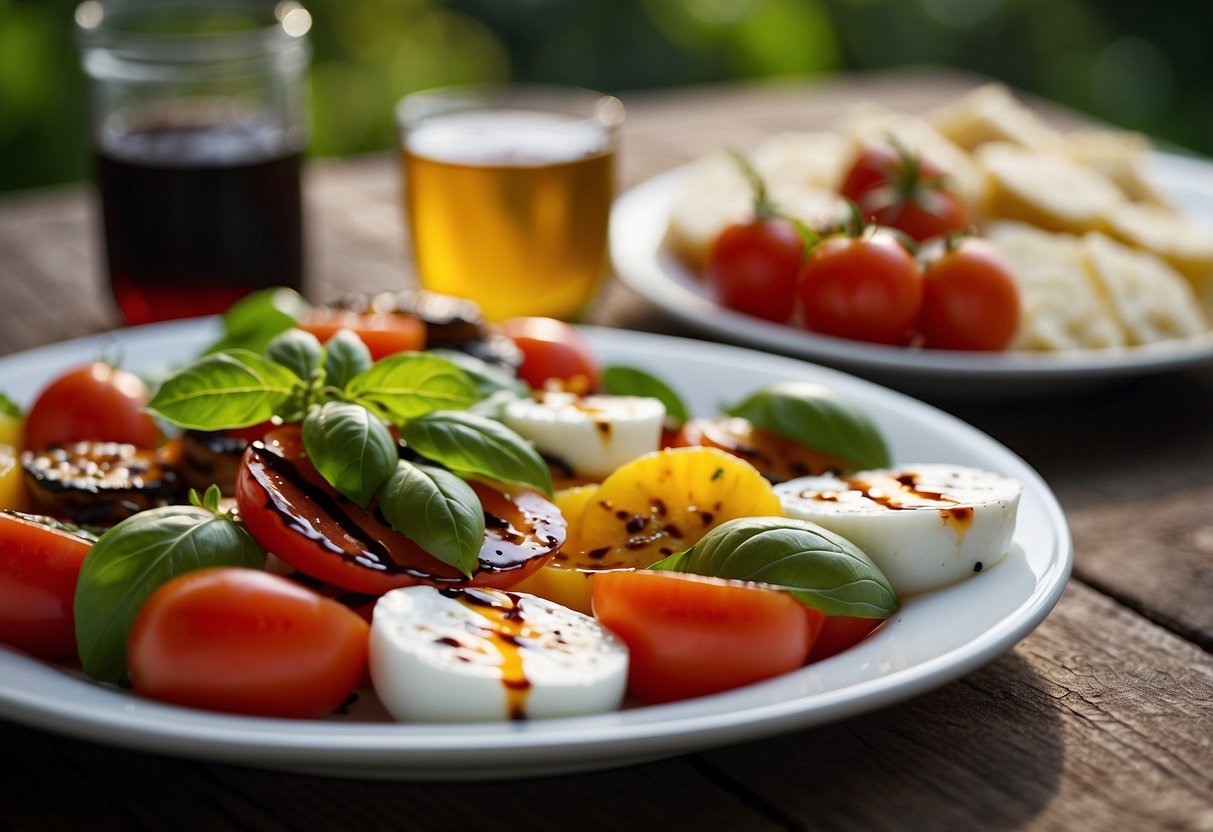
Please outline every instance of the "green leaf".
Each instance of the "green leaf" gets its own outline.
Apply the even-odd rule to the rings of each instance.
[[[265,351],[266,357],[272,361],[287,368],[303,381],[309,381],[313,373],[321,364],[324,348],[315,336],[302,330],[291,328],[277,335],[268,344]]]
[[[295,327],[298,321],[312,309],[305,299],[292,289],[279,287],[252,293],[231,306],[223,315],[224,335],[216,342],[206,349],[205,355],[235,349],[245,349],[259,353],[263,352],[274,337],[285,330]]]
[[[897,609],[898,601],[892,587],[881,571],[863,551],[846,539],[812,523],[787,518],[758,517],[730,520],[713,529],[690,549],[654,564],[650,569],[683,572],[721,578],[761,582],[785,589],[807,606],[819,609],[827,615],[883,619]]]
[[[140,512],[108,530],[89,552],[82,565],[76,591],[74,609],[79,656],[86,674],[99,681],[126,684],[126,644],[132,621],[150,594],[169,579],[196,569],[221,566],[264,568],[265,553],[240,523],[196,506],[168,506]]]
[[[353,378],[369,369],[374,363],[369,349],[358,335],[348,329],[340,329],[326,343],[324,357],[325,378],[327,385],[343,390]]]
[[[365,509],[376,492],[388,479],[396,468],[398,453],[396,443],[388,429],[378,417],[358,404],[330,402],[311,410],[303,421],[302,436],[307,454],[321,475],[339,492]]]
[[[488,398],[505,390],[518,397],[530,395],[530,387],[509,370],[499,365],[493,364],[458,350],[443,348],[435,348],[427,351],[429,354],[443,358],[454,364],[466,373],[473,382],[482,398]]]
[[[0,392],[0,417],[4,417],[18,419],[22,417],[22,409],[11,398]]]
[[[660,379],[640,369],[623,366],[614,366],[603,369],[603,381],[606,391],[613,395],[621,395],[656,398],[665,406],[668,419],[680,426],[690,418],[688,410],[678,394]]]
[[[400,460],[393,473],[377,495],[378,506],[391,525],[436,558],[458,569],[469,577],[479,564],[479,552],[484,540],[485,516],[479,498],[469,484],[450,472],[441,468]]]
[[[809,382],[790,381],[773,384],[757,391],[735,406],[723,408],[730,415],[747,419],[756,426],[851,462],[857,468],[881,468],[892,464],[888,448],[878,428],[862,410],[823,386]]]
[[[550,469],[532,445],[501,423],[473,413],[452,411],[436,411],[408,422],[401,429],[402,438],[412,450],[462,476],[484,478],[537,489],[550,496],[553,492]]]
[[[277,414],[303,385],[293,372],[257,354],[243,350],[234,350],[204,357],[165,380],[149,404],[148,409],[168,421],[183,428],[215,430],[245,427],[267,420]]]
[[[446,409],[463,409],[476,402],[479,398],[475,385],[467,375],[450,361],[424,353],[410,352],[386,357],[352,379],[345,387],[345,394],[350,398],[375,407],[398,425],[435,410]]]

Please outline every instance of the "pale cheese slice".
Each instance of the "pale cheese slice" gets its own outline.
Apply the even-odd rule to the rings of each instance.
[[[1205,285],[1213,271],[1213,227],[1175,214],[1163,208],[1137,204],[1120,205],[1110,215],[1110,234],[1126,244],[1152,252],[1165,260],[1185,277],[1198,291]]]
[[[1121,191],[1104,176],[1065,157],[1037,154],[1007,143],[989,143],[978,148],[975,158],[988,179],[984,212],[988,218],[1019,220],[1048,230],[1080,234],[1090,231],[1106,231],[1110,224],[1110,214],[1127,202]]]
[[[1072,235],[1051,233],[1021,223],[999,222],[987,226],[985,234],[1007,261],[1019,289],[1021,305],[1020,327],[1010,347],[1025,350],[1056,350],[1117,347],[1126,345],[1126,338],[1108,299],[1087,268],[1086,254],[1079,239]]]
[[[1102,286],[1125,332],[1130,346],[1196,335],[1207,329],[1207,324],[1199,308],[1197,299],[1187,282],[1163,260],[1148,252],[1128,247],[1095,231],[1081,238],[1091,272]]]
[[[1067,154],[1077,162],[1102,174],[1119,188],[1130,201],[1150,203],[1165,208],[1171,207],[1165,196],[1150,182],[1145,170],[1151,147],[1150,141],[1143,135],[1135,132],[1094,128],[1088,128],[1071,132],[1065,137]]]

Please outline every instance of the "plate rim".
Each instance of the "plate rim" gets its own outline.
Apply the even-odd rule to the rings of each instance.
[[[1213,329],[1189,337],[1136,346],[1060,351],[1008,351],[993,353],[917,349],[856,341],[807,331],[792,325],[769,322],[725,308],[694,287],[700,284],[689,268],[664,246],[670,205],[683,181],[691,175],[698,161],[692,160],[642,181],[618,196],[611,210],[609,248],[612,270],[621,282],[666,313],[699,331],[735,343],[769,350],[884,379],[906,374],[924,381],[977,380],[1055,384],[1064,381],[1125,378],[1213,363]],[[1153,150],[1150,157],[1152,175],[1171,183],[1190,182],[1193,170],[1213,177],[1213,160]],[[1213,205],[1213,187],[1206,194]]]
[[[803,697],[732,710],[694,704],[747,697],[754,686],[686,702],[587,717],[514,724],[439,726],[287,720],[215,714],[137,699],[115,690],[107,692],[122,700],[108,720],[75,711],[70,700],[46,702],[32,692],[15,692],[0,673],[0,717],[57,733],[153,753],[308,772],[413,780],[482,779],[531,776],[555,770],[605,768],[643,759],[666,757],[835,721],[911,698],[969,673],[1008,650],[1043,621],[1065,590],[1073,563],[1072,538],[1059,502],[1043,478],[1013,451],[972,426],[935,407],[869,381],[790,357],[765,354],[748,348],[670,336],[582,326],[596,349],[620,349],[645,356],[707,349],[713,359],[786,367],[789,373],[808,371],[817,381],[887,397],[964,433],[1014,468],[1048,520],[1053,551],[1030,594],[997,624],[943,654],[857,684],[813,695],[815,706],[805,709]],[[80,338],[0,358],[0,372],[31,361],[34,367],[50,365],[116,337],[133,350],[171,340],[199,347],[218,329],[215,318],[152,325]],[[30,673],[67,675],[59,668],[0,646],[0,668],[16,664]],[[487,761],[488,768],[467,768],[472,759],[509,753],[510,763]],[[78,678],[74,681],[96,692],[97,684]]]

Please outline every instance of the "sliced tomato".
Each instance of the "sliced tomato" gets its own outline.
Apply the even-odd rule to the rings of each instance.
[[[717,448],[746,460],[763,474],[769,482],[778,483],[801,477],[853,469],[857,466],[852,462],[815,449],[796,441],[756,427],[746,419],[733,417],[694,418],[683,424],[677,432],[668,437],[668,446],[673,447],[704,446]]]
[[[426,325],[420,319],[410,315],[393,313],[362,313],[346,310],[319,307],[314,309],[298,323],[299,328],[311,333],[322,342],[327,342],[338,330],[347,329],[358,335],[369,349],[372,359],[377,361],[391,354],[424,349],[426,344]]]
[[[802,604],[787,593],[764,585],[687,574],[652,571],[606,572],[594,578],[593,613],[629,647],[629,692],[647,702],[666,702],[723,691],[792,671],[805,663],[822,624],[823,613]]]
[[[523,490],[509,494],[483,483],[472,483],[486,514],[486,530],[478,567],[470,579],[433,557],[381,519],[373,503],[366,512],[341,496],[324,480],[306,457],[299,427],[288,426],[269,432],[263,441],[253,443],[245,452],[237,478],[236,499],[244,523],[261,545],[284,561],[319,580],[357,592],[380,595],[395,588],[423,583],[445,586],[482,585],[506,589],[545,564],[565,540],[567,526],[557,507],[537,492]]]
[[[600,385],[600,372],[589,343],[581,333],[563,321],[542,317],[517,317],[501,322],[500,327],[502,333],[514,341],[523,354],[523,360],[517,375],[533,388],[542,390],[549,381],[557,381],[562,388],[582,395],[597,391]]]
[[[5,512],[0,514],[0,641],[45,659],[76,658],[77,652],[74,619],[74,597],[81,564],[91,548],[92,541],[18,514]]]
[[[244,714],[300,718],[318,717],[332,712],[343,702],[366,672],[369,626],[365,620],[336,601],[325,598],[285,578],[257,570],[214,567],[187,573],[160,586],[147,600],[133,622],[127,650],[132,687],[138,695],[188,706]]]
[[[820,634],[808,658],[809,663],[827,658],[852,647],[867,637],[876,627],[882,623],[882,619],[861,618],[850,616],[827,616],[824,621]]]

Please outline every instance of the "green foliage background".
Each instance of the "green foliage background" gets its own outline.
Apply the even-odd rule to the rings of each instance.
[[[1134,0],[305,0],[314,18],[312,79],[313,155],[341,155],[385,149],[394,144],[393,105],[406,92],[449,83],[504,79],[578,84],[622,95],[637,89],[742,78],[813,76],[849,70],[929,64],[970,69],[1064,103],[1102,119],[1213,156],[1213,4],[1203,0],[1145,3]],[[75,0],[0,0],[0,191],[77,180],[89,174],[83,86],[71,31]]]

